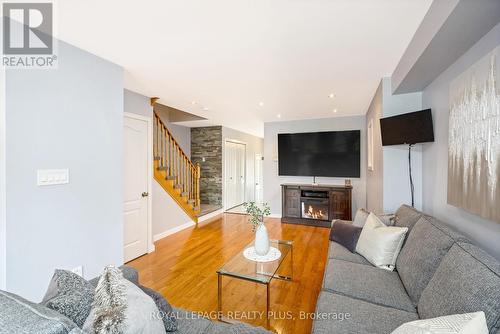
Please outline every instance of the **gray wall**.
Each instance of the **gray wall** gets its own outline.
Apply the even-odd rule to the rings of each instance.
[[[385,213],[392,213],[396,211],[402,203],[411,204],[411,197],[408,166],[408,145],[395,145],[382,147],[383,157],[383,208]],[[388,117],[410,112],[422,110],[422,92],[393,95],[391,85],[391,79],[387,77],[382,79],[383,105],[382,117]],[[412,150],[412,172],[415,194],[415,206],[418,210],[422,208],[422,156],[421,152],[423,144],[417,144]]]
[[[371,120],[373,124],[373,170],[367,170],[366,177],[366,183],[367,193],[366,206],[368,210],[375,212],[383,212],[383,160],[382,145],[380,127],[380,119],[382,116],[383,110],[382,81],[378,87],[372,100],[366,115],[366,129],[368,129],[368,124]]]
[[[124,92],[125,105],[124,106],[124,111],[150,117],[152,117],[153,108],[150,103],[150,98],[141,94],[125,89]],[[162,121],[172,134],[180,146],[189,157],[190,155],[190,128],[172,123],[171,123],[169,119],[165,117],[161,117]]]
[[[255,201],[255,157],[257,153],[263,155],[263,139],[258,137],[235,130],[224,126],[222,129],[223,147],[222,145],[223,153],[223,159],[222,163],[223,171],[223,175],[225,175],[225,140],[235,140],[246,144],[246,174],[245,197],[245,201]],[[224,192],[223,190],[223,198],[225,202]]]
[[[294,121],[270,122],[264,124],[264,201],[268,203],[271,207],[271,212],[273,216],[281,216],[281,189],[280,185],[283,183],[312,183],[313,177],[304,177],[278,176],[278,162],[277,133],[284,133],[314,132],[325,131],[361,130],[361,178],[352,178],[353,188],[353,213],[359,208],[366,208],[366,120],[365,116],[356,116],[354,117],[342,117],[318,119]],[[336,178],[318,177],[315,182],[326,184],[335,184],[344,185],[345,178]]]
[[[222,164],[223,160],[222,155],[222,126],[212,126],[210,127],[200,127],[191,129],[191,158],[194,163],[200,163],[201,172],[200,179],[200,199],[202,204],[222,205],[222,193],[223,183]]]
[[[152,186],[150,190],[152,205],[152,234],[154,241],[162,236],[168,231],[189,222],[190,218],[158,183],[153,177]],[[150,104],[150,98],[126,89],[124,92],[124,111],[148,117],[152,119],[153,108]],[[175,126],[178,135],[187,133],[190,137],[190,129],[182,126]],[[179,144],[184,150],[189,152],[190,142],[187,146],[185,142]],[[172,125],[165,120],[166,125],[170,130]],[[177,141],[174,133],[172,132]]]
[[[480,40],[451,66],[445,71],[423,91],[423,108],[432,108],[434,121],[435,143],[424,147],[423,154],[423,207],[424,211],[436,216],[465,233],[496,257],[500,259],[500,224],[480,218],[465,211],[447,204],[447,161],[448,139],[449,91],[449,85],[451,81],[490,51],[500,44],[500,24],[499,24]]]
[[[7,109],[7,253],[7,289],[35,301],[41,300],[55,268],[71,269],[83,264],[84,276],[88,278],[98,275],[104,266],[111,263],[119,265],[123,262],[122,161],[123,90],[123,73],[122,68],[68,44],[59,41],[58,68],[53,70],[8,70],[6,79]],[[36,183],[36,169],[70,168],[70,183],[65,185],[38,187]]]

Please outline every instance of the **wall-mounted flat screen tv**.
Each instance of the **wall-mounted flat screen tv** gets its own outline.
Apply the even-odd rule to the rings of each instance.
[[[427,110],[418,111],[380,119],[382,142],[382,146],[408,144],[414,144],[434,141],[433,124],[431,109],[425,109]]]
[[[279,175],[284,176],[348,177],[356,178],[360,177],[360,130],[354,130],[350,131],[339,131],[304,133],[300,133],[278,134],[278,155]]]

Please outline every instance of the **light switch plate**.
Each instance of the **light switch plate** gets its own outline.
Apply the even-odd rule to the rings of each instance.
[[[69,184],[69,169],[43,169],[37,170],[37,185],[40,186],[52,185]]]

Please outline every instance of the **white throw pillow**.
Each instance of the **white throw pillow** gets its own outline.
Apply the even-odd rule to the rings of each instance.
[[[408,228],[406,227],[402,227],[386,226],[375,214],[370,213],[362,230],[356,246],[356,252],[360,254],[364,257],[371,263],[377,267],[392,271],[394,269],[397,257],[403,244]]]
[[[370,212],[362,208],[361,208],[357,210],[353,221],[353,225],[359,227],[363,227],[366,222],[366,220],[368,217],[370,213]]]
[[[358,209],[355,215],[354,219],[352,223],[355,226],[359,227],[363,227],[370,213],[370,212],[362,208],[361,208],[359,209]],[[377,217],[387,226],[393,226],[395,222],[395,215],[393,214],[376,214]]]
[[[446,316],[409,322],[402,325],[392,332],[391,334],[489,334],[484,312],[474,312],[476,313],[459,314]]]

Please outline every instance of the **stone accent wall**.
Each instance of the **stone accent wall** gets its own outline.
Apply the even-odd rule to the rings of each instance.
[[[201,167],[200,190],[201,203],[205,204],[222,205],[222,147],[222,126],[207,127],[191,128],[191,159],[193,163],[199,162]],[[203,162],[203,157],[206,160]]]

